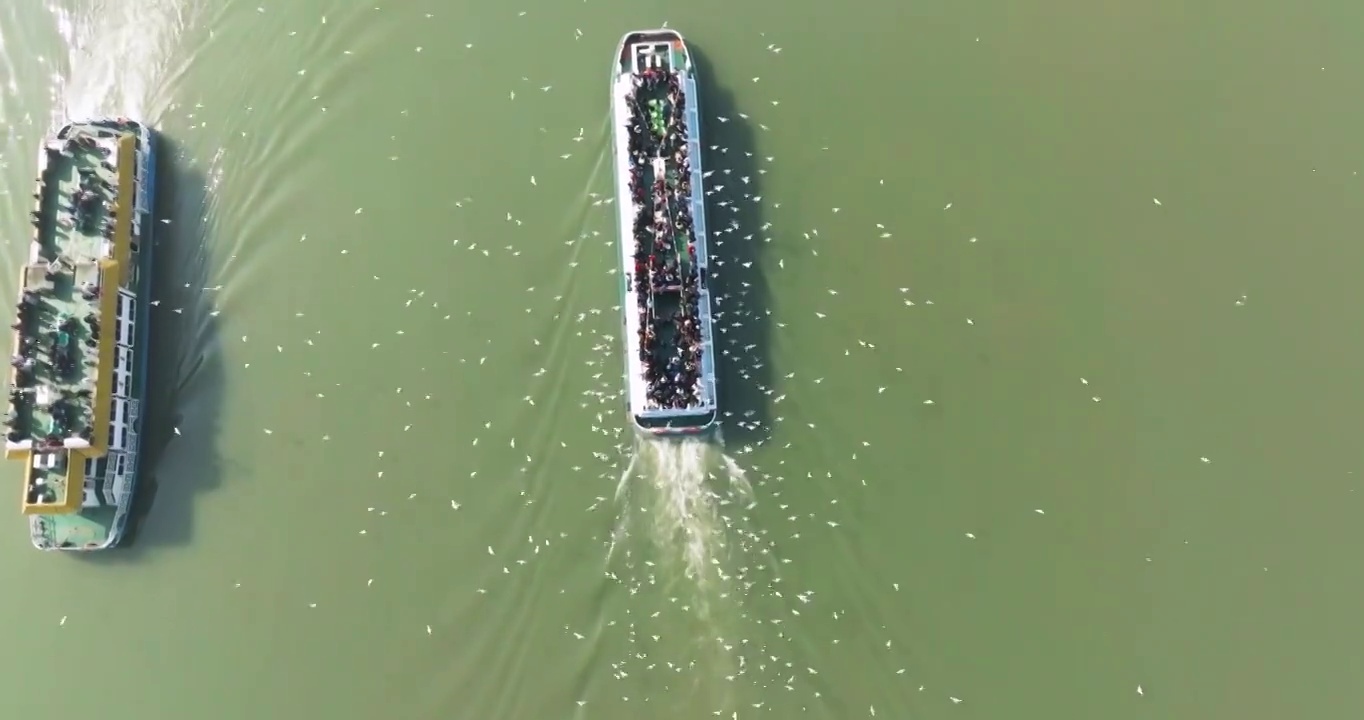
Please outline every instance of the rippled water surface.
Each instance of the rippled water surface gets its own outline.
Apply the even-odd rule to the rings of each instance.
[[[1364,105],[1359,99],[1361,6],[1335,0],[1110,6],[1052,0],[1036,3],[535,3],[158,0],[17,0],[0,8],[0,100],[5,236],[20,239],[39,138],[67,116],[141,116],[162,130],[153,406],[137,533],[129,548],[89,558],[31,551],[16,507],[0,540],[0,581],[8,588],[12,668],[0,685],[9,717],[361,718],[1184,718],[1357,717],[1358,527],[1359,284]],[[684,31],[700,58],[712,251],[717,261],[725,434],[717,443],[641,444],[623,428],[606,87],[612,49],[623,31],[666,24]],[[2,290],[12,295],[24,248],[4,244]]]

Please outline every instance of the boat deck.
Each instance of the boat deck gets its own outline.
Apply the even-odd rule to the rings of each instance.
[[[79,342],[90,337],[89,328],[82,319],[93,314],[97,319],[101,310],[98,298],[83,296],[80,287],[98,284],[101,249],[105,240],[99,230],[108,219],[108,211],[102,203],[92,207],[84,222],[75,222],[69,211],[70,200],[81,190],[80,169],[87,169],[111,184],[116,180],[114,173],[99,167],[99,161],[83,153],[71,158],[62,158],[49,165],[47,182],[54,184],[53,191],[45,195],[39,212],[38,243],[32,246],[39,257],[31,259],[24,269],[23,290],[37,294],[41,304],[34,322],[25,324],[20,330],[24,336],[37,338],[39,342],[55,333],[58,345],[71,345],[78,360],[59,373],[55,364],[40,362],[34,367],[36,402],[25,404],[30,412],[26,429],[35,437],[76,434],[85,426],[67,428],[77,432],[62,432],[63,426],[53,415],[51,399],[90,388],[98,368],[98,356],[94,349]],[[62,331],[61,324],[73,318],[83,324],[74,333]],[[55,264],[59,271],[50,273]]]
[[[116,340],[125,329],[115,315],[118,290],[126,274],[138,271],[129,264],[130,218],[134,212],[136,136],[99,124],[75,124],[45,148],[32,219],[35,234],[21,280],[22,288],[11,377],[6,456],[26,462],[24,512],[31,516],[35,541],[49,547],[89,547],[108,542],[119,510],[100,486],[108,445],[110,405]]]
[[[709,284],[705,275],[708,262],[702,184],[699,125],[690,61],[680,37],[672,33],[656,38],[646,33],[629,35],[622,43],[621,63],[612,87],[614,133],[621,259],[626,285],[624,316],[629,411],[633,417],[686,417],[714,414],[716,406]],[[650,289],[648,278],[633,277],[638,246],[634,231],[641,206],[630,189],[630,144],[631,106],[635,72],[650,68],[666,71],[672,67],[682,71],[682,87],[686,104],[683,117],[687,125],[686,152],[690,166],[689,191],[678,204],[672,200],[654,207],[654,212],[665,214],[668,223],[683,209],[691,216],[696,265],[700,272],[698,312],[701,331],[701,368],[696,403],[686,408],[660,408],[650,401],[639,344],[641,320],[636,309],[640,293],[646,294],[652,317],[666,319],[676,312],[687,313],[679,288],[656,284]],[[663,178],[670,189],[679,187],[681,168],[672,156],[656,157],[643,170],[643,187],[652,187],[656,178]],[[675,233],[665,256],[675,258],[682,271],[689,271],[693,263],[686,233]],[[670,112],[665,98],[642,97],[640,101],[651,104],[645,114],[651,124],[657,123],[657,116]],[[676,344],[666,327],[658,336],[662,351]]]
[[[44,546],[52,548],[83,548],[105,544],[112,535],[119,511],[117,506],[102,505],[82,509],[80,513],[35,516],[35,524],[34,531],[43,538]]]

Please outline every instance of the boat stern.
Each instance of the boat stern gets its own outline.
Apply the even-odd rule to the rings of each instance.
[[[692,409],[684,411],[658,411],[635,414],[630,418],[637,432],[644,436],[681,438],[706,436],[718,428],[718,411],[714,408],[707,409]]]

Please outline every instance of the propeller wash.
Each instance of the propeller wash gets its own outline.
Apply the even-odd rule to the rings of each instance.
[[[155,120],[157,99],[172,72],[170,65],[194,8],[194,0],[139,0],[135,2],[112,0],[97,0],[83,7],[71,8],[50,0],[48,8],[67,47],[65,75],[53,78],[53,126],[61,125],[69,119],[86,119],[99,116],[126,116]]]
[[[669,585],[685,581],[704,611],[707,599],[728,595],[746,556],[747,512],[753,505],[753,492],[742,468],[724,452],[719,436],[709,438],[655,439],[642,436],[635,440],[632,457],[621,477],[615,495],[621,511],[611,540],[611,555],[628,539],[640,535],[647,536],[653,555],[658,556],[660,576],[670,578]]]

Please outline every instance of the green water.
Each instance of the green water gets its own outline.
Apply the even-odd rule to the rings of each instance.
[[[0,552],[12,662],[0,685],[6,717],[238,718],[920,718],[1314,718],[1358,716],[1360,562],[1358,311],[1364,155],[1359,4],[1330,0],[1285,3],[809,3],[409,3],[17,0],[1,10],[5,293],[14,294],[38,141],[57,116],[108,113],[144,116],[163,132],[152,414],[140,517],[131,547],[95,558],[33,552],[16,504]],[[624,31],[666,23],[684,32],[701,59],[703,131],[722,334],[724,447],[632,448],[622,411],[607,94],[611,51]]]

